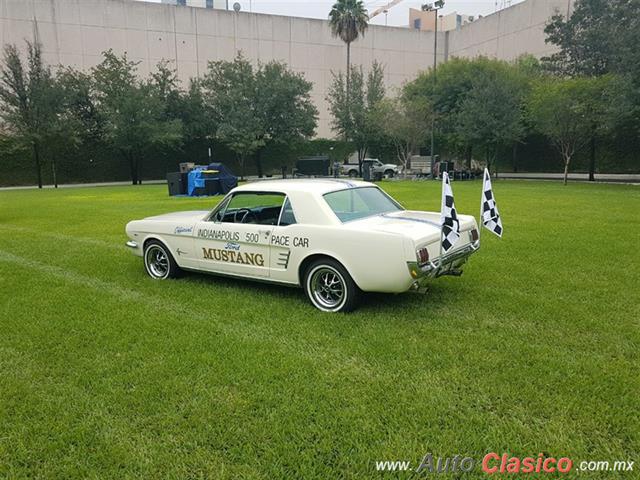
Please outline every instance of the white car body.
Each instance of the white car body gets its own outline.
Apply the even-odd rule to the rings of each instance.
[[[453,249],[442,257],[440,247],[441,230],[439,212],[407,211],[375,185],[367,182],[332,179],[256,181],[233,189],[213,211],[186,211],[156,216],[130,222],[125,229],[130,240],[127,244],[135,254],[143,257],[147,243],[154,240],[166,246],[181,269],[259,280],[294,286],[303,286],[306,268],[315,260],[328,257],[341,264],[361,291],[400,293],[419,286],[425,278],[461,273],[460,268],[470,254],[479,248],[477,225],[473,216],[459,215],[461,235]],[[379,193],[397,206],[397,210],[346,221],[340,219],[325,199],[325,195],[336,192],[352,199],[365,195],[381,200]],[[243,222],[252,217],[258,222],[263,210],[246,213],[247,208],[226,208],[245,199],[260,198],[254,195],[265,195],[265,199],[280,194],[285,201],[274,224],[220,222],[244,216]],[[283,211],[291,217],[291,209],[296,222],[284,226]],[[351,189],[374,189],[378,192],[367,191],[347,192]],[[429,258],[421,257],[419,251],[426,248]]]

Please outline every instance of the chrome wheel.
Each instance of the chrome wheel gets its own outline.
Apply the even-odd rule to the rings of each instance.
[[[158,245],[153,244],[145,251],[145,264],[149,273],[153,278],[162,279],[166,278],[169,274],[170,266],[169,259],[165,250]]]
[[[341,274],[337,271],[327,266],[321,266],[311,273],[309,278],[310,286],[309,290],[312,294],[313,300],[317,307],[326,310],[335,310],[340,308],[344,303],[346,299],[345,288],[345,283]]]

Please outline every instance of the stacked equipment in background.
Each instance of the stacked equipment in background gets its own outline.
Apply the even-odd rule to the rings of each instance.
[[[207,166],[196,166],[190,163],[185,164],[180,164],[180,172],[176,172],[167,174],[168,187],[170,196],[182,195],[195,196],[210,196],[227,193],[233,188],[237,186],[238,180],[231,170],[222,163],[212,163]]]
[[[186,195],[188,178],[188,173],[173,172],[167,174],[167,180],[169,192],[170,197],[171,196]]]
[[[315,156],[300,157],[296,162],[296,166],[294,170],[294,176],[326,177],[329,173],[330,160],[328,156],[324,155],[319,155]]]

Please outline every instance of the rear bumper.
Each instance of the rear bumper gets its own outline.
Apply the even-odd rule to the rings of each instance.
[[[480,248],[480,242],[478,240],[460,249],[436,259],[429,261],[426,265],[418,266],[417,262],[407,262],[411,277],[415,280],[414,285],[419,286],[428,278],[433,278],[445,275],[451,275],[458,276],[462,274],[461,268],[468,258]]]

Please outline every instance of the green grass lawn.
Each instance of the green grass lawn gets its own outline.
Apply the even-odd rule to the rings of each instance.
[[[568,456],[574,460],[635,460],[640,471],[640,332],[640,188],[632,186],[495,181],[494,186],[506,233],[501,241],[484,230],[481,251],[470,260],[462,277],[434,279],[427,294],[367,295],[360,309],[351,315],[326,315],[312,308],[301,290],[192,274],[175,281],[155,282],[146,276],[141,260],[125,248],[124,224],[129,220],[171,211],[211,208],[219,199],[168,198],[166,186],[155,186],[0,192],[0,477],[81,478],[410,478],[410,473],[376,473],[375,460],[410,460],[415,468],[428,451],[437,456],[500,454]],[[387,182],[382,186],[409,209],[439,210],[439,182]],[[459,213],[478,214],[481,184],[477,182],[456,182],[453,186]],[[470,477],[487,477],[478,466]],[[584,478],[605,478],[605,473],[589,473]]]

